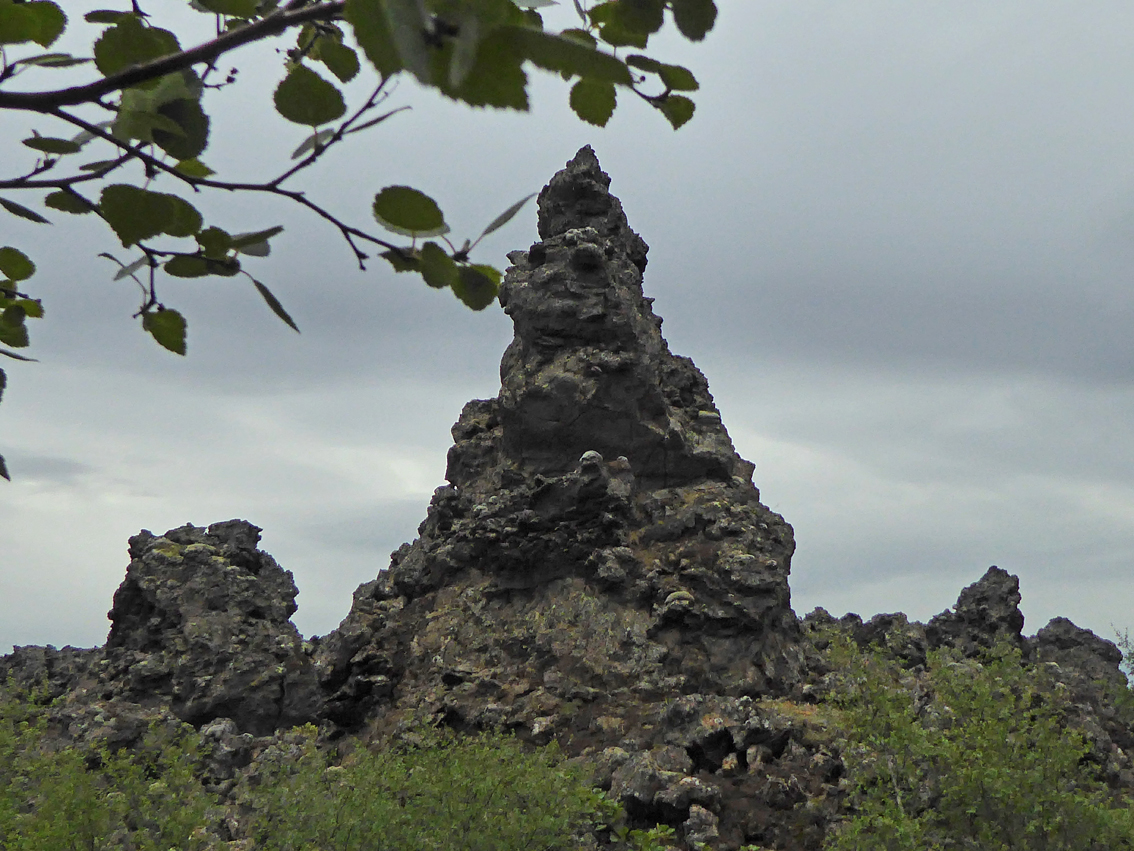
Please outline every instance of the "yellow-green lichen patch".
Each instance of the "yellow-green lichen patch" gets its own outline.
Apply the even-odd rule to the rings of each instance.
[[[182,548],[183,547],[163,537],[155,540],[150,547],[151,552],[155,552],[170,559],[180,559],[182,556]]]

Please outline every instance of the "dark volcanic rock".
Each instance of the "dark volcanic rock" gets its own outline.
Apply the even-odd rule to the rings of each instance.
[[[585,451],[594,450],[609,460],[624,456],[634,477],[646,488],[671,487],[707,480],[727,482],[735,475],[748,482],[754,467],[736,455],[703,376],[689,359],[672,356],[660,332],[661,323],[641,289],[648,247],[628,226],[619,201],[606,190],[611,179],[601,170],[592,150],[587,146],[555,177],[539,196],[539,241],[526,252],[512,252],[513,263],[500,293],[500,302],[515,324],[515,338],[502,360],[500,397],[468,407],[457,428],[494,430],[472,448],[459,441],[450,456],[448,478],[456,487],[489,487],[503,471],[550,475],[569,474]]]
[[[416,541],[395,553],[389,570],[357,590],[351,612],[338,629],[322,639],[314,657],[328,698],[326,718],[352,729],[368,721],[380,735],[411,717],[429,716],[461,729],[504,725],[539,743],[555,738],[572,753],[625,750],[625,800],[645,818],[662,817],[702,844],[727,833],[734,848],[743,836],[733,815],[717,816],[721,798],[709,778],[730,754],[734,771],[747,745],[729,743],[725,753],[679,757],[660,768],[644,756],[666,747],[664,718],[667,702],[679,695],[752,699],[788,693],[800,679],[799,633],[787,581],[794,544],[791,526],[761,504],[751,480],[753,466],[736,455],[703,376],[690,361],[670,354],[642,285],[647,246],[629,227],[592,150],[584,148],[539,196],[541,242],[515,253],[499,298],[515,324],[515,338],[501,362],[501,391],[496,399],[469,402],[454,428],[445,487],[437,490]]]
[[[161,696],[168,699],[176,716],[196,725],[221,717],[231,718],[241,730],[261,734],[308,720],[317,713],[321,699],[312,663],[292,622],[297,591],[290,573],[281,569],[271,557],[257,549],[260,529],[245,521],[235,520],[204,527],[184,526],[157,537],[145,531],[129,540],[131,561],[109,614],[112,624],[105,650],[111,667],[123,671],[122,698],[142,702]]]
[[[846,812],[845,747],[859,747],[837,729],[846,716],[829,700],[840,676],[821,653],[837,632],[898,659],[912,694],[925,696],[927,653],[951,647],[977,666],[981,651],[1005,638],[1070,694],[1068,722],[1086,733],[1090,759],[1115,790],[1134,787],[1132,716],[1115,646],[1060,618],[1025,642],[1018,579],[995,567],[962,592],[955,607],[922,626],[899,613],[836,619],[819,608],[801,625],[790,608],[789,573],[795,543],[790,525],[760,502],[750,463],[737,456],[702,375],[690,361],[670,353],[642,284],[648,248],[628,223],[592,151],[584,147],[539,195],[539,242],[513,255],[499,298],[515,325],[515,337],[502,358],[500,395],[468,403],[454,426],[445,487],[437,488],[416,540],[394,552],[389,568],[355,591],[351,612],[332,634],[304,643],[289,620],[296,609],[293,578],[257,547],[260,529],[242,520],[132,537],[127,577],[115,595],[107,645],[90,650],[23,647],[0,661],[0,697],[8,680],[51,697],[52,735],[62,740],[132,748],[153,723],[175,729],[180,718],[199,727],[207,755],[201,780],[225,802],[216,848],[250,849],[241,790],[258,784],[263,765],[293,758],[300,744],[290,724],[318,721],[324,746],[381,743],[423,719],[461,730],[504,728],[535,745],[556,741],[627,811],[631,827],[674,826],[680,849],[730,851],[748,845],[792,851],[820,851],[829,826]]]
[[[972,655],[982,648],[988,648],[1001,639],[1007,640],[1018,647],[1022,646],[1023,613],[1019,609],[1021,598],[1018,577],[993,565],[979,581],[963,589],[954,608],[935,616],[925,628],[930,647],[934,648],[946,645],[958,648],[966,655]]]

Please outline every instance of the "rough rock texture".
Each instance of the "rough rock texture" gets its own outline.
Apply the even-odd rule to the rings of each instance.
[[[792,527],[760,503],[750,464],[736,454],[703,377],[690,360],[670,354],[642,284],[648,246],[630,227],[592,151],[584,147],[539,195],[539,243],[514,254],[499,298],[515,324],[515,338],[503,356],[499,396],[468,403],[454,427],[445,486],[436,490],[417,539],[394,552],[389,568],[357,589],[349,616],[329,635],[305,643],[290,622],[296,591],[290,575],[258,548],[259,528],[240,520],[132,537],[127,576],[115,596],[107,645],[90,650],[25,647],[0,660],[0,693],[7,677],[59,699],[51,711],[54,734],[65,740],[134,747],[151,723],[191,722],[201,731],[208,756],[202,779],[227,804],[214,838],[232,851],[253,846],[243,831],[240,790],[258,782],[260,767],[296,751],[292,723],[318,722],[324,741],[383,743],[413,721],[428,719],[461,730],[506,727],[536,746],[555,740],[624,805],[635,827],[672,824],[683,849],[731,851],[747,844],[790,851],[818,851],[847,794],[837,709],[825,701],[824,630],[842,629],[862,646],[877,645],[902,663],[916,687],[931,650],[951,646],[970,658],[1005,638],[1067,687],[1098,768],[1116,788],[1134,788],[1134,736],[1111,696],[1125,689],[1115,646],[1061,618],[1024,640],[1018,578],[994,567],[961,594],[955,607],[922,625],[899,613],[835,619],[820,608],[800,624],[790,608],[789,573],[794,546]]]
[[[630,228],[592,151],[585,147],[539,196],[541,242],[513,255],[500,298],[515,324],[516,336],[502,359],[500,396],[468,403],[454,428],[445,487],[437,489],[417,540],[395,552],[390,569],[357,590],[351,612],[338,629],[321,641],[314,657],[328,698],[326,718],[351,729],[369,720],[381,731],[410,716],[430,715],[462,729],[503,724],[538,742],[556,738],[574,754],[623,747],[632,757],[664,744],[664,708],[677,696],[752,698],[787,693],[800,678],[802,660],[787,580],[794,544],[791,527],[762,505],[750,478],[753,466],[736,455],[702,375],[690,361],[670,354],[642,286],[647,246]],[[640,813],[680,826],[699,807],[719,808],[719,792],[693,792],[697,771],[673,774]],[[693,829],[706,836],[712,831],[702,813]]]
[[[980,580],[962,591],[955,607],[934,617],[925,628],[930,647],[946,645],[956,647],[967,655],[972,655],[982,648],[987,648],[1000,639],[1005,639],[1018,646],[1022,643],[1021,635],[1025,617],[1019,609],[1021,598],[1018,578],[993,565]]]
[[[261,735],[315,718],[323,702],[308,650],[291,621],[297,592],[290,572],[283,571],[269,555],[257,550],[260,528],[235,519],[203,528],[186,525],[157,538],[146,530],[129,540],[131,561],[108,616],[112,623],[106,646],[95,650],[20,648],[0,665],[0,674],[11,671],[19,680],[46,685],[53,697],[66,693],[74,700],[77,690],[117,704],[168,708],[177,718],[198,726],[217,718],[229,718],[241,730]]]
[[[294,599],[298,592],[291,575],[257,547],[261,529],[245,521],[235,520],[200,528],[186,525],[157,538],[146,531],[130,539],[131,562],[108,615],[112,623],[106,646],[110,658],[129,672],[124,696],[140,701],[167,695],[176,716],[197,725],[221,717],[231,718],[240,729],[259,734],[305,721],[315,714],[321,701],[312,663],[290,618],[297,608]]]

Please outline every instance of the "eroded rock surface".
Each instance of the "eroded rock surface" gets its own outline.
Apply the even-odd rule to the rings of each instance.
[[[177,718],[198,726],[218,718],[230,718],[240,730],[261,735],[308,720],[318,715],[322,700],[309,650],[291,621],[297,592],[291,575],[257,547],[260,529],[245,521],[233,520],[202,528],[189,525],[155,536],[146,530],[130,539],[130,563],[109,615],[112,624],[105,647],[90,650],[20,647],[0,665],[19,680],[47,687],[50,696],[65,696],[70,704],[93,699],[114,704],[117,715],[127,707],[167,707]]]
[[[792,851],[817,851],[843,807],[847,788],[837,707],[829,702],[822,638],[833,629],[897,658],[918,688],[930,651],[949,647],[972,659],[1004,639],[1071,690],[1077,726],[1090,736],[1091,758],[1116,789],[1134,787],[1134,737],[1108,695],[1124,686],[1116,647],[1060,618],[1025,640],[1018,578],[994,567],[960,594],[956,606],[922,625],[899,613],[837,619],[818,609],[801,624],[791,610],[788,580],[795,543],[791,526],[761,503],[750,463],[737,456],[703,376],[690,360],[671,354],[642,285],[648,247],[630,227],[592,150],[584,147],[539,195],[539,243],[513,254],[499,299],[515,325],[515,337],[502,358],[499,396],[468,403],[454,427],[445,486],[436,490],[416,540],[397,549],[388,568],[356,590],[349,615],[330,635],[304,642],[291,623],[297,591],[290,575],[258,548],[259,528],[238,520],[133,537],[126,578],[115,595],[107,644],[90,650],[25,647],[0,660],[0,676],[53,697],[53,734],[65,740],[133,747],[150,726],[189,721],[201,731],[207,756],[201,779],[225,804],[213,847],[244,851],[254,844],[242,826],[241,791],[258,782],[260,766],[295,754],[293,723],[318,722],[323,741],[383,743],[413,722],[428,720],[462,730],[506,728],[536,746],[555,740],[625,807],[635,827],[672,824],[683,849],[730,851],[748,845]]]

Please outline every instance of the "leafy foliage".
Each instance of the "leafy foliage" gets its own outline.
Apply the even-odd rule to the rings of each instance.
[[[691,71],[639,53],[623,58],[618,49],[629,46],[643,51],[669,15],[681,35],[698,42],[712,28],[717,12],[714,0],[572,0],[581,25],[558,32],[546,30],[540,9],[556,4],[543,0],[193,0],[184,6],[213,19],[216,38],[188,48],[174,31],[159,25],[165,9],[144,10],[137,0],[70,20],[57,0],[0,0],[0,113],[31,112],[51,123],[52,133],[35,128],[19,149],[35,158],[22,175],[0,180],[0,190],[29,192],[51,210],[100,217],[134,258],[117,262],[118,275],[138,282],[142,300],[135,316],[161,346],[185,354],[185,317],[158,298],[159,273],[174,278],[245,275],[279,319],[298,330],[280,301],[243,267],[247,259],[268,254],[270,235],[242,246],[220,225],[206,222],[190,199],[206,190],[278,196],[299,204],[336,228],[363,269],[369,257],[362,247],[371,244],[399,272],[417,272],[431,288],[448,289],[471,309],[482,309],[496,300],[500,270],[469,259],[478,241],[449,242],[441,206],[422,191],[394,184],[376,194],[374,217],[390,234],[411,239],[409,246],[346,221],[288,184],[348,135],[377,127],[400,109],[376,114],[403,73],[465,105],[527,110],[529,66],[558,74],[571,83],[569,103],[581,120],[604,127],[616,109],[618,87],[636,93],[678,129],[693,116],[694,102],[682,93],[698,89]],[[210,92],[236,83],[236,71],[219,80],[218,61],[236,48],[290,32],[296,35],[271,98],[279,116],[310,131],[293,156],[300,161],[263,183],[222,179],[207,161],[212,127],[207,103]],[[47,79],[34,89],[11,90],[11,81],[87,65],[95,73],[88,83],[52,90]],[[68,29],[95,26],[89,57],[47,51]],[[26,330],[17,309],[0,320],[0,341],[13,348],[26,345]],[[0,195],[0,207],[9,214],[41,225],[53,222],[33,207]],[[341,84],[364,76],[371,74],[370,95],[352,104]],[[519,203],[494,220],[482,237],[515,216]],[[101,187],[92,194],[78,191],[86,183]],[[416,244],[423,237],[442,237],[425,247]]]
[[[315,847],[333,851],[361,851],[379,847],[435,849],[450,851],[518,851],[573,848],[572,833],[595,815],[595,795],[575,769],[563,763],[554,747],[529,752],[510,735],[491,733],[466,738],[425,728],[412,734],[413,744],[379,751],[358,748],[336,767],[314,745],[315,730],[307,727],[295,752],[281,753],[278,762],[264,773],[266,782],[257,795],[254,834],[257,847],[270,851],[295,851]]]
[[[853,782],[854,815],[833,832],[826,847],[832,851],[949,851],[953,849],[1071,851],[1134,848],[1134,814],[1128,806],[1114,801],[1082,760],[1089,749],[1082,733],[1067,724],[1069,708],[1058,684],[1039,670],[1023,666],[1018,650],[1001,645],[979,662],[942,651],[931,654],[924,683],[915,689],[911,674],[879,654],[863,653],[849,640],[835,638],[828,651],[833,668],[838,671],[850,749],[844,756]]]
[[[582,767],[566,762],[554,747],[529,750],[511,736],[496,732],[464,737],[426,727],[412,732],[401,745],[377,752],[359,746],[342,761],[316,747],[316,730],[310,725],[290,731],[258,757],[254,784],[241,793],[237,807],[256,848],[266,851],[367,851],[380,848],[437,849],[441,851],[552,851],[577,847],[579,830],[609,830],[621,849],[662,851],[673,829],[628,830],[623,809],[587,784]],[[77,849],[128,848],[137,851],[194,851],[217,846],[210,829],[225,817],[224,804],[202,786],[202,743],[190,726],[154,725],[136,749],[112,752],[104,746],[63,746],[48,739],[45,707],[34,696],[18,695],[9,683],[10,696],[0,701],[0,847],[8,851],[73,851]]]
[[[196,775],[200,747],[195,733],[187,726],[174,730],[153,726],[137,751],[112,753],[104,746],[87,749],[48,746],[44,736],[46,720],[39,706],[24,699],[0,702],[0,846],[7,851],[67,851],[90,848],[130,847],[142,851],[167,851],[170,847],[191,851],[208,847],[203,829],[216,802],[203,788]]]

